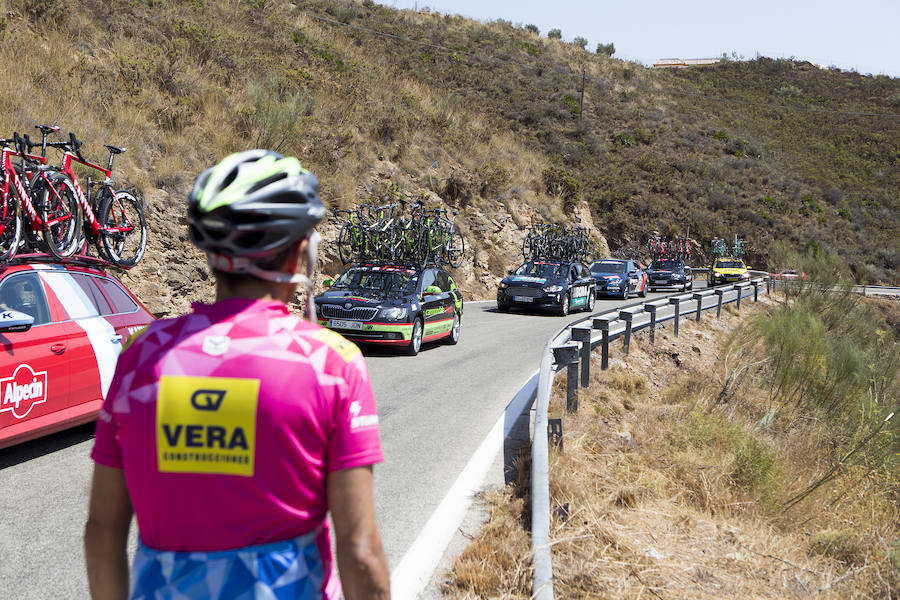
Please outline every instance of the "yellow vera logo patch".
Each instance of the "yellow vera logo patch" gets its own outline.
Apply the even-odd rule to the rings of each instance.
[[[345,361],[350,362],[356,356],[360,354],[360,351],[356,345],[349,341],[339,334],[329,329],[322,329],[316,335],[317,339],[325,343],[337,352]]]
[[[256,422],[260,381],[256,379],[178,376],[164,376],[160,379],[156,416],[156,435],[159,472],[225,474],[249,476],[254,475]]]

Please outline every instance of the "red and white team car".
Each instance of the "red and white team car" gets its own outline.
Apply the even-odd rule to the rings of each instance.
[[[105,271],[100,261],[78,259],[62,263],[25,256],[0,269],[0,448],[95,420],[109,386],[122,344],[134,332],[151,322],[154,316],[114,277]]]

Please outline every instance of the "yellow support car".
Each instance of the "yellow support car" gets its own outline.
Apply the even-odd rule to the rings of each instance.
[[[735,258],[717,258],[708,270],[707,283],[709,287],[748,280],[750,276],[748,269],[743,260]]]

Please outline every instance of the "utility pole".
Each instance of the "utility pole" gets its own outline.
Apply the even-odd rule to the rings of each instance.
[[[579,107],[579,120],[581,120],[583,115],[583,106],[584,94],[586,75],[586,69],[583,69],[582,83],[581,88]]]

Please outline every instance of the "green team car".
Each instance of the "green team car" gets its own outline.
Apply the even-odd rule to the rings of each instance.
[[[318,323],[339,333],[353,342],[393,346],[410,355],[417,355],[423,342],[442,339],[449,344],[456,344],[459,340],[463,303],[462,296],[450,274],[442,268],[428,266],[421,268],[405,265],[373,262],[359,264],[350,268],[335,281],[325,280],[330,289],[315,298]]]

